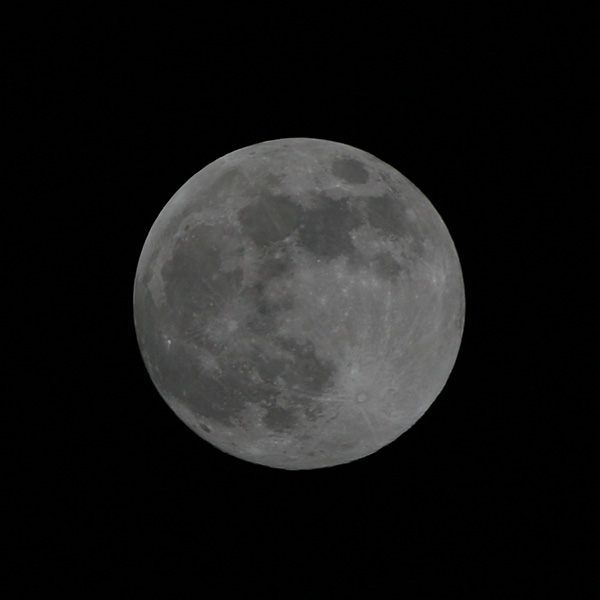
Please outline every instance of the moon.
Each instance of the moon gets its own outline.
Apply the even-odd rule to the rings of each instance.
[[[201,438],[228,454],[250,462],[282,469],[315,469],[347,463],[372,454],[399,437],[420,418],[443,389],[455,363],[464,327],[465,295],[460,263],[451,235],[430,201],[401,173],[375,156],[346,144],[312,138],[290,138],[263,142],[231,152],[206,166],[184,184],[160,212],[147,237],[138,262],[134,286],[134,321],[141,355],[155,387],[174,413]]]

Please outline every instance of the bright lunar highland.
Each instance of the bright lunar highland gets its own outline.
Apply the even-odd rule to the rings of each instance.
[[[251,462],[284,469],[312,469],[347,463],[373,453],[397,438],[422,416],[443,388],[454,365],[462,337],[465,309],[464,287],[458,256],[449,232],[429,200],[406,177],[371,154],[341,143],[305,138],[271,140],[234,151],[206,166],[182,186],[155,220],[142,249],[134,284],[134,320],[141,354],[154,385],[172,410],[199,436],[225,452]]]

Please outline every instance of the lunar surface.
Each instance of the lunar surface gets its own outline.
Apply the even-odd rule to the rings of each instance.
[[[313,469],[346,463],[373,453],[397,438],[419,419],[442,390],[455,363],[463,331],[465,299],[459,259],[448,230],[429,200],[397,170],[366,152],[344,144],[308,138],[292,138],[264,142],[232,152],[211,163],[186,182],[164,208],[151,228],[140,257],[134,284],[134,319],[140,351],[153,383],[174,413],[202,438],[227,453],[251,462],[282,469]]]

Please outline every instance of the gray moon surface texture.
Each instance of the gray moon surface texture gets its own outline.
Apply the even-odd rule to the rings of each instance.
[[[134,321],[141,354],[155,387],[176,415],[202,438],[228,454],[259,464],[284,469],[313,469],[347,463],[373,453],[399,437],[423,415],[446,384],[458,354],[464,325],[465,293],[459,258],[448,230],[429,200],[401,173],[369,153],[341,143],[309,138],[290,138],[263,142],[234,151],[209,164],[186,182],[160,212],[147,237],[140,256],[134,283]]]

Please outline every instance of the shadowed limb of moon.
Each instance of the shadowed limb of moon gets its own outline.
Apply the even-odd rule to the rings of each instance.
[[[410,428],[432,403],[445,385],[457,357],[464,325],[465,295],[459,260],[449,232],[428,199],[399,172],[370,154],[344,144],[308,138],[292,138],[265,142],[237,150],[211,163],[185,183],[164,208],[150,230],[140,256],[134,284],[134,319],[141,353],[153,383],[172,410],[202,438],[229,454],[260,464],[287,469],[311,469],[347,463],[377,451]]]

